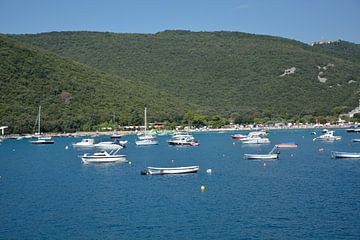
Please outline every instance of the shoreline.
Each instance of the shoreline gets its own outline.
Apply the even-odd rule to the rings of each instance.
[[[269,127],[246,127],[224,128],[212,128],[196,129],[192,129],[188,132],[195,133],[220,132],[231,132],[242,131],[277,130],[294,130],[317,129],[333,129],[337,128],[340,129],[344,129],[349,128],[353,124],[345,124],[343,125],[303,125],[283,126],[275,127],[277,126]],[[107,131],[85,132],[63,133],[46,133],[42,136],[57,137],[83,137],[88,136],[93,137],[106,135],[110,136],[114,134],[117,134],[122,136],[133,135],[144,132],[137,130],[133,130],[129,131]],[[0,139],[9,139],[26,138],[37,137],[33,134],[9,134],[0,136]],[[171,132],[177,130],[157,130],[157,133],[162,133]]]

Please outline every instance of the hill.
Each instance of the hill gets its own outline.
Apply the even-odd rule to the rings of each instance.
[[[359,96],[360,69],[357,61],[329,51],[284,38],[257,35],[235,32],[210,32],[167,31],[154,34],[126,34],[91,32],[55,32],[31,35],[11,35],[10,38],[53,52],[66,58],[82,63],[110,74],[123,77],[139,84],[145,83],[175,96],[185,102],[198,105],[197,114],[220,114],[227,117],[238,116],[284,119],[302,117],[308,115],[314,116],[334,114],[336,112],[345,112],[357,105]]]
[[[175,119],[184,114],[185,109],[192,109],[188,105],[170,95],[143,83],[139,83],[106,73],[80,63],[63,58],[55,54],[19,43],[0,35],[0,84],[2,92],[0,98],[0,124],[9,126],[11,132],[29,132],[33,131],[38,106],[42,104],[42,131],[59,131],[89,130],[94,126],[110,120],[114,112],[118,116],[116,120],[123,124],[141,124],[143,120],[143,110],[146,105],[149,109],[149,120],[156,120]]]
[[[323,44],[315,43],[312,45],[315,47],[324,50],[330,53],[335,54],[340,57],[347,59],[351,61],[360,62],[360,44],[357,44],[346,41],[340,40],[336,41],[332,41],[328,43],[321,43]]]

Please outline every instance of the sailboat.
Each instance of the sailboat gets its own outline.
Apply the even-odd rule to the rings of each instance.
[[[54,144],[54,141],[50,138],[52,137],[47,137],[41,136],[40,126],[41,124],[41,106],[39,106],[39,110],[37,118],[38,128],[38,132],[34,135],[37,136],[37,140],[31,141],[29,142],[32,144]]]
[[[145,127],[144,134],[140,136],[138,136],[138,140],[135,141],[136,145],[140,146],[149,145],[157,145],[158,143],[158,142],[154,136],[147,133],[147,110],[145,107],[144,114],[144,123]]]

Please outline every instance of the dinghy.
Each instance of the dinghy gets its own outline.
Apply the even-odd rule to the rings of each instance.
[[[340,152],[332,151],[331,154],[332,158],[360,158],[360,153],[346,152]]]
[[[180,174],[195,173],[199,171],[199,166],[188,166],[186,167],[179,167],[169,168],[151,167],[147,167],[147,169],[141,171],[141,174],[144,175],[154,175],[173,174]]]

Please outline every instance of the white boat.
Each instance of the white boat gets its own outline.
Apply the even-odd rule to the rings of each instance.
[[[360,142],[360,139],[352,139],[352,142]]]
[[[117,152],[121,149],[116,149],[118,150],[112,150],[109,154],[107,151],[103,151],[92,154],[94,155],[87,154],[87,153],[82,156],[82,161],[85,163],[104,163],[123,162],[127,162],[126,155],[118,155]]]
[[[277,154],[244,154],[244,158],[246,159],[253,160],[265,160],[278,159],[279,155]]]
[[[268,138],[256,137],[251,137],[251,138],[244,140],[242,140],[242,143],[247,144],[265,144],[270,143],[270,140]]]
[[[244,159],[253,160],[267,160],[278,159],[279,157],[279,152],[274,153],[274,152],[278,147],[279,146],[275,145],[268,154],[244,154]]]
[[[37,140],[30,141],[31,144],[54,144],[54,141],[50,138],[52,137],[47,136],[43,136],[42,137],[40,128],[41,122],[41,106],[39,106],[39,109],[37,118],[36,122],[38,123],[38,132],[34,135],[37,136]]]
[[[194,137],[192,135],[188,134],[182,134],[184,135],[176,134],[178,135],[173,135],[173,137],[167,141],[169,145],[174,145],[191,146],[196,146],[200,145],[199,141],[195,141]]]
[[[336,136],[334,135],[334,131],[332,131],[326,130],[324,134],[319,136],[319,137],[314,138],[313,141],[337,141],[342,139],[342,137],[340,136]]]
[[[348,132],[360,132],[360,126],[359,125],[356,125],[352,126],[349,128],[345,130]]]
[[[95,143],[94,139],[82,139],[81,141],[73,144],[74,147],[94,147],[94,143]]]
[[[360,158],[360,153],[346,152],[340,152],[332,151],[331,154],[332,158]]]
[[[167,168],[151,167],[147,167],[147,169],[142,171],[141,172],[142,175],[154,175],[173,174],[180,174],[195,173],[199,171],[199,166],[188,166],[186,167],[181,167]]]
[[[94,144],[94,147],[104,149],[122,149],[123,147],[123,146],[114,142],[108,141],[103,141],[105,142],[101,142]]]
[[[138,137],[138,140],[135,141],[135,144],[138,146],[155,145],[159,144],[158,143],[158,142],[154,136],[147,133],[147,111],[146,113],[147,108],[145,108],[144,113],[144,122],[145,128],[144,133],[143,135]]]

